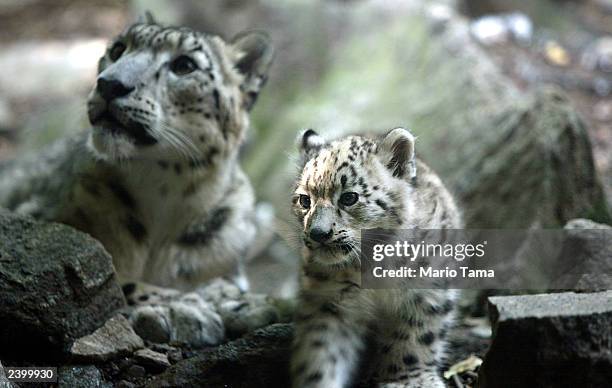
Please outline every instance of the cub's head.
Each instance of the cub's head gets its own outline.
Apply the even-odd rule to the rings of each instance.
[[[338,264],[357,259],[359,255],[361,229],[405,227],[407,215],[410,211],[408,198],[411,192],[410,180],[415,176],[414,135],[402,128],[396,128],[380,139],[375,140],[354,136],[328,143],[312,130],[307,130],[300,138],[299,144],[303,167],[292,200],[294,212],[301,224],[307,257],[323,264]]]
[[[162,27],[149,16],[145,22],[132,25],[110,43],[104,56],[100,59],[97,80],[88,100],[88,116],[93,127],[89,141],[90,148],[101,158],[111,161],[130,159],[187,160],[192,163],[207,165],[213,163],[216,157],[236,153],[248,126],[248,114],[266,80],[273,53],[269,39],[265,34],[258,32],[240,34],[230,42],[186,28]]]

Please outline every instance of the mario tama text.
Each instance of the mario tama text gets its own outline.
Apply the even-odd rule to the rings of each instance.
[[[361,237],[361,279],[363,288],[428,288],[501,289],[560,289],[575,288],[591,269],[575,262],[574,256],[576,240],[564,230],[494,230],[490,229],[484,230],[386,230],[362,230]],[[602,232],[600,238],[605,241],[612,237],[609,232]]]
[[[384,269],[381,265],[373,268],[372,275],[377,278],[429,278],[433,279],[456,278],[459,276],[465,278],[495,278],[495,270],[491,269],[472,269],[466,266],[461,266],[456,269],[452,269],[448,267],[441,269],[434,268],[431,266],[422,266],[417,268],[403,267],[396,269]]]

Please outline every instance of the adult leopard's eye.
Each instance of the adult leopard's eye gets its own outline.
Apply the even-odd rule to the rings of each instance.
[[[300,194],[299,198],[299,202],[301,206],[305,209],[309,209],[311,204],[311,201],[309,196],[302,194]]]
[[[350,206],[356,203],[357,202],[359,197],[357,193],[353,192],[346,192],[341,195],[339,199],[339,203],[344,206]]]
[[[126,49],[126,45],[124,43],[120,42],[116,42],[111,48],[109,52],[109,57],[113,62],[118,60],[122,55]]]
[[[190,73],[197,69],[197,65],[193,59],[188,56],[184,55],[180,55],[171,62],[170,66],[170,70],[178,75],[185,75]]]

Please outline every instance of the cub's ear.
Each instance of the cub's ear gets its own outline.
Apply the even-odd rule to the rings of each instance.
[[[141,24],[158,24],[156,20],[154,19],[153,14],[149,11],[148,10],[144,12],[144,14],[139,15],[139,16],[136,23]]]
[[[381,141],[378,147],[380,159],[395,177],[412,179],[416,178],[415,147],[415,142],[416,138],[407,130],[403,128],[395,128],[388,133]]]
[[[267,33],[260,31],[242,32],[232,39],[231,44],[238,54],[235,64],[236,69],[244,76],[244,80],[241,86],[241,90],[243,94],[243,102],[247,110],[250,110],[254,104],[261,89],[266,83],[269,69],[274,57],[274,50],[270,38]]]
[[[321,147],[325,145],[325,140],[312,129],[306,129],[300,133],[297,140],[301,161],[302,166],[319,151]]]

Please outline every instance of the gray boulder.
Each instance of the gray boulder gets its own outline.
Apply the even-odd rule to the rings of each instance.
[[[560,227],[573,218],[590,218],[600,222],[610,222],[611,217],[599,178],[594,167],[591,145],[583,122],[565,97],[557,90],[547,89],[539,92],[524,104],[513,107],[486,123],[498,135],[473,141],[481,143],[457,168],[451,182],[464,207],[466,224],[473,228],[522,228],[534,225],[545,227]]]
[[[111,258],[99,242],[85,234],[61,224],[37,222],[30,218],[16,215],[0,209],[0,356],[18,357],[22,352],[24,356],[32,357],[32,349],[38,349],[36,357],[43,357],[66,351],[75,339],[91,333],[110,318],[115,310],[125,305],[124,297],[116,280]]]
[[[495,297],[489,298],[489,306],[493,331],[493,341],[480,370],[479,379],[479,388],[528,387],[607,387],[612,379],[612,298],[612,290],[598,293],[587,294],[567,293]]]
[[[555,267],[560,275],[558,279],[558,287],[586,290],[599,290],[612,289],[612,226],[601,224],[585,219],[574,219],[567,223],[564,228],[567,234]]]

